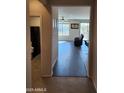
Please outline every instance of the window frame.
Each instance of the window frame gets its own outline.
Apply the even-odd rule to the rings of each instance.
[[[70,32],[70,23],[66,22],[59,22],[58,25],[58,35],[61,36],[69,36]],[[68,25],[68,31],[66,33],[64,30],[64,25]],[[60,29],[60,23],[62,26]],[[61,29],[61,31],[59,30]]]

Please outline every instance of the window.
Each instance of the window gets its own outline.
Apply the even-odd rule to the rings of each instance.
[[[69,34],[69,30],[70,26],[69,23],[59,23],[58,26],[59,36],[68,36]]]
[[[89,40],[89,23],[81,23],[80,26],[80,34],[83,34],[84,36],[84,40]]]

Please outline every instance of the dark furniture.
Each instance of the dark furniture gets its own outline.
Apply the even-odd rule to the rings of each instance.
[[[88,41],[84,40],[86,41],[84,41],[86,46],[88,47],[89,45]]]
[[[77,47],[80,47],[82,44],[84,36],[82,33],[80,37],[75,37],[74,41],[74,45]]]

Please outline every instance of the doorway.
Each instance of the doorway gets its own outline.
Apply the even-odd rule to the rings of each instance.
[[[88,33],[86,33],[86,25],[81,25],[84,23],[89,23],[90,17],[90,6],[82,6],[78,7],[66,6],[67,7],[63,6],[65,7],[56,7],[58,10],[58,23],[57,21],[58,29],[58,59],[55,65],[54,64],[53,72],[53,76],[64,76],[71,77],[69,76],[87,77],[88,75],[88,63],[89,49],[87,45],[86,47],[85,41],[89,42],[89,30],[89,26],[87,26],[88,31],[87,31]],[[81,33],[82,35],[83,33],[84,37],[82,41],[82,45],[80,47],[76,47],[74,44],[74,41],[76,37],[81,37]]]
[[[32,52],[31,56],[32,54],[32,60],[37,58],[37,56],[39,60],[40,59],[41,49],[41,34],[40,36],[41,32],[40,20],[40,16],[30,16],[30,32],[31,42]]]

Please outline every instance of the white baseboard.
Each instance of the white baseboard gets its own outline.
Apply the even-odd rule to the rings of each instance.
[[[52,65],[52,69],[53,69],[56,62],[57,62],[57,58],[56,58],[53,63]]]
[[[89,78],[89,74],[88,65],[87,67],[86,63],[84,63],[86,69],[87,75]]]
[[[96,86],[95,81],[91,80],[93,81],[93,85],[94,85],[96,91],[97,91],[97,87]]]
[[[97,92],[97,87],[94,80],[93,81],[92,77],[89,77],[89,78],[92,82],[95,89]]]
[[[51,69],[51,74],[49,75],[43,75],[40,77],[52,77],[53,75],[53,70],[54,66],[57,61],[57,58],[56,58],[53,63]]]

